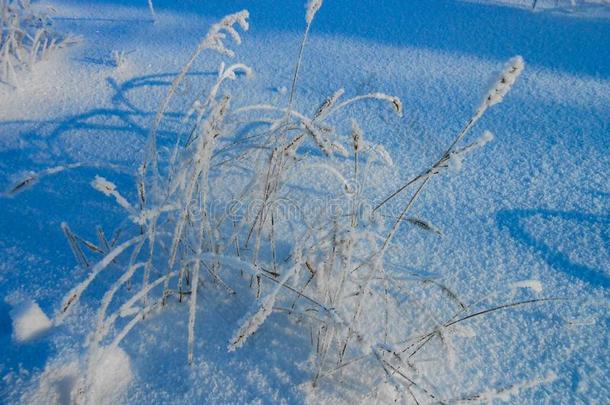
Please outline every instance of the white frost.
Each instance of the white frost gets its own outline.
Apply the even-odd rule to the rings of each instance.
[[[111,404],[118,403],[121,396],[125,391],[133,378],[130,359],[128,355],[119,347],[110,347],[101,350],[99,360],[95,363],[94,378],[89,388],[88,397],[92,399],[91,403],[100,404]]]
[[[455,171],[460,171],[463,165],[463,161],[466,156],[477,148],[481,148],[494,139],[494,135],[490,131],[486,131],[480,137],[470,144],[460,149],[451,152],[449,161],[448,162],[448,167]]]
[[[486,107],[490,107],[501,102],[507,93],[508,93],[518,77],[524,69],[524,59],[520,56],[515,56],[509,60],[504,70],[491,89],[490,89],[483,102]]]
[[[117,191],[115,184],[100,176],[96,176],[94,180],[92,181],[91,186],[105,195],[109,197],[114,197],[117,203],[124,208],[130,212],[134,212],[134,210],[130,203]]]
[[[374,149],[375,151],[384,163],[386,165],[392,167],[394,166],[394,162],[389,153],[383,146],[378,144],[379,145],[376,145]]]
[[[519,288],[527,288],[532,290],[538,293],[542,292],[543,288],[543,286],[541,282],[537,280],[522,280],[524,281],[515,282],[510,285],[512,289]]]
[[[272,293],[266,297],[258,308],[256,312],[246,317],[242,320],[241,325],[237,332],[234,334],[228,347],[228,351],[232,352],[241,347],[250,336],[254,334],[272,312],[276,297],[276,293]]]
[[[307,24],[311,24],[312,21],[318,11],[322,5],[323,1],[321,0],[309,0],[307,4],[306,20]]]

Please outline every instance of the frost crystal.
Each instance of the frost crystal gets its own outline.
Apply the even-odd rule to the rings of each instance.
[[[308,4],[307,5],[306,20],[307,24],[311,24],[316,14],[321,7],[323,2],[323,0],[309,0]]]
[[[234,335],[228,348],[230,352],[234,351],[243,345],[247,339],[249,337],[254,334],[272,312],[276,296],[276,294],[270,294],[261,304],[256,312],[250,316],[246,317],[243,321],[239,329]]]
[[[116,185],[103,177],[97,175],[91,183],[92,187],[109,197],[114,197],[117,203],[124,208],[131,212],[133,211],[133,207],[131,205],[116,189]]]
[[[501,102],[505,96],[510,90],[512,86],[523,70],[524,68],[524,62],[522,56],[516,56],[509,60],[503,72],[488,93],[483,101],[484,107],[490,107]]]

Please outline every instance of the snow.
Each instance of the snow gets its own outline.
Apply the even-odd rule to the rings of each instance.
[[[515,282],[511,284],[512,289],[513,288],[527,288],[532,290],[537,293],[538,293],[542,292],[543,288],[543,286],[541,282],[537,280],[522,280],[524,281]]]
[[[94,364],[94,373],[92,377],[92,385],[89,390],[91,397],[92,403],[101,404],[112,404],[117,402],[125,392],[129,386],[133,377],[130,358],[121,348],[115,347],[112,347],[101,350],[100,357]]]
[[[24,399],[31,405],[43,405],[51,403],[61,405],[66,405],[78,403],[83,403],[84,399],[96,404],[114,404],[120,402],[133,378],[133,373],[131,367],[131,362],[127,354],[121,348],[106,348],[101,354],[94,367],[95,377],[91,387],[87,391],[91,397],[84,398],[83,382],[84,371],[77,360],[65,362],[58,361],[48,365],[42,373],[37,386],[31,391],[26,393]]]
[[[29,403],[39,405],[51,403],[65,405],[75,403],[78,393],[77,387],[80,376],[80,372],[77,361],[73,361],[66,364],[54,364],[48,365],[40,377],[40,382],[34,391],[26,394],[24,399]]]
[[[23,301],[13,304],[10,313],[12,319],[13,333],[13,339],[20,344],[36,338],[48,331],[51,327],[52,323],[49,319],[35,302],[28,300],[23,300]]]
[[[554,373],[551,372],[543,378],[532,379],[534,380],[518,384],[517,384],[502,390],[495,390],[486,392],[479,394],[472,398],[469,398],[463,401],[459,401],[456,403],[489,403],[495,400],[500,400],[508,403],[514,396],[524,389],[528,389],[555,381],[557,377]]]
[[[573,8],[570,1],[540,0],[534,12],[529,1],[512,0],[474,1],[333,0],[316,9],[293,107],[307,114],[340,88],[348,98],[361,94],[397,95],[403,119],[372,101],[346,108],[363,149],[375,147],[381,160],[394,165],[380,168],[389,180],[375,189],[377,203],[410,175],[417,174],[440,156],[488,91],[485,80],[511,56],[522,55],[526,66],[508,95],[484,117],[465,143],[490,143],[468,155],[460,173],[445,172],[418,203],[411,219],[443,233],[443,238],[406,224],[388,254],[401,259],[394,269],[406,278],[424,277],[446,284],[466,305],[484,300],[483,308],[503,303],[503,299],[558,297],[568,301],[507,311],[455,325],[444,332],[450,337],[454,370],[436,366],[434,350],[421,356],[418,366],[455,399],[476,394],[479,401],[578,403],[610,401],[608,344],[610,268],[609,204],[610,52],[610,14],[598,1]],[[243,44],[234,49],[239,61],[252,68],[253,76],[235,93],[242,104],[286,104],[301,35],[307,21],[304,1],[155,1],[155,25],[145,2],[106,0],[79,1],[54,0],[55,28],[83,36],[82,44],[51,56],[20,77],[19,90],[0,89],[0,190],[8,190],[27,174],[31,181],[10,199],[0,199],[0,297],[24,290],[31,299],[8,309],[0,306],[0,403],[69,403],[84,374],[82,345],[95,325],[100,301],[119,276],[110,259],[91,269],[77,267],[60,228],[63,221],[86,240],[96,240],[95,225],[101,225],[110,241],[125,219],[124,210],[90,185],[133,208],[138,200],[132,176],[141,162],[147,134],[171,82],[211,24],[227,14],[247,7],[252,31],[242,34]],[[316,390],[311,389],[309,369],[310,331],[263,306],[251,326],[247,343],[231,354],[226,348],[254,306],[247,289],[233,297],[208,285],[200,290],[192,366],[187,366],[188,311],[177,304],[149,315],[99,361],[92,395],[125,403],[304,403],[361,403],[372,400],[355,389],[370,382],[370,369],[345,375],[343,386],[322,382]],[[214,80],[221,59],[206,53],[180,88],[170,111],[188,111],[194,99]],[[62,297],[72,291],[80,301],[50,334],[51,322],[46,316],[62,309]],[[143,308],[109,302],[108,313],[130,318]],[[317,169],[303,174],[319,180],[321,190],[336,181],[333,175]],[[400,298],[406,306],[418,307],[426,295]],[[332,145],[331,150],[352,150],[348,124],[343,145]],[[379,398],[393,399],[394,386],[380,386]],[[128,55],[118,70],[112,52]],[[425,308],[434,317],[438,308]],[[143,221],[155,213],[141,213]]]

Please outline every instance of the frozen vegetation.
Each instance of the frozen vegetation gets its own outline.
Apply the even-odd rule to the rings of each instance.
[[[7,85],[18,86],[17,74],[22,70],[31,68],[36,62],[47,59],[52,52],[73,44],[79,40],[74,37],[57,33],[52,27],[52,21],[47,12],[33,8],[28,0],[0,0],[0,81]]]
[[[0,199],[1,397],[5,403],[466,403],[605,403],[609,401],[608,292],[610,287],[609,210],[610,47],[610,22],[605,1],[457,1],[343,0],[207,2],[144,1],[39,2],[0,0],[2,10],[0,114],[0,172],[4,191]]]

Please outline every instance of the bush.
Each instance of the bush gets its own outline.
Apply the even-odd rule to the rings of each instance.
[[[305,30],[287,106],[260,104],[233,108],[234,96],[222,92],[224,84],[250,76],[252,70],[244,64],[221,65],[215,83],[193,105],[183,121],[184,129],[168,152],[158,146],[157,134],[174,96],[200,54],[208,49],[233,58],[227,41],[242,42],[238,29],[248,30],[248,11],[229,15],[213,26],[174,80],[160,107],[150,130],[146,156],[137,174],[138,201],[128,201],[110,180],[97,176],[91,185],[123,207],[132,224],[122,231],[120,240],[108,241],[101,231],[97,245],[79,237],[66,225],[62,226],[80,266],[89,267],[89,276],[65,296],[53,325],[61,324],[96,278],[110,265],[121,269],[120,277],[107,289],[97,310],[97,320],[89,338],[81,389],[88,396],[103,352],[112,351],[139,322],[168,304],[168,300],[188,301],[187,362],[193,362],[198,297],[206,292],[203,279],[220,286],[232,295],[245,283],[252,289],[253,308],[241,321],[228,345],[229,352],[241,348],[273,312],[281,312],[295,320],[295,327],[312,335],[311,363],[312,387],[356,367],[371,378],[359,390],[381,396],[380,386],[389,386],[389,399],[414,401],[442,399],[412,358],[434,343],[440,346],[448,363],[454,362],[452,336],[469,333],[462,322],[487,313],[543,300],[514,302],[480,311],[463,303],[450,288],[422,273],[407,277],[389,269],[387,254],[401,225],[440,235],[438,227],[411,214],[416,201],[434,177],[450,168],[459,169],[465,156],[493,139],[488,131],[470,143],[465,140],[486,110],[501,102],[523,69],[521,57],[512,58],[446,151],[430,166],[380,202],[371,204],[368,190],[383,180],[393,161],[384,147],[370,143],[357,120],[345,123],[344,113],[351,104],[365,100],[377,101],[399,116],[404,112],[399,98],[377,92],[346,99],[341,88],[308,114],[295,110],[293,101],[308,32],[322,1],[309,1]],[[334,209],[330,212],[318,210],[308,216],[309,205],[316,200]],[[91,266],[82,248],[103,254],[103,259]],[[388,201],[404,198],[400,212],[388,213]],[[18,192],[40,176],[33,175],[14,186],[10,193]],[[129,297],[110,310],[112,302],[127,285]],[[404,299],[425,290],[426,301]],[[444,318],[430,315],[433,308],[446,308]],[[322,176],[305,176],[304,173],[324,173],[324,186],[319,180]],[[50,169],[41,174],[52,174],[59,169]]]

